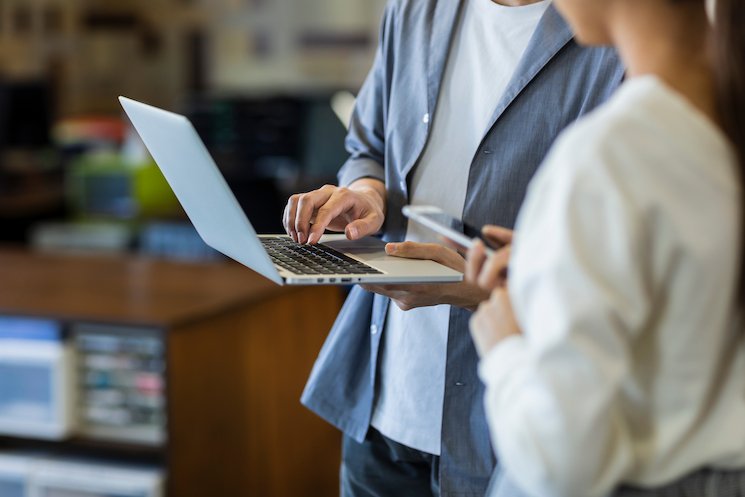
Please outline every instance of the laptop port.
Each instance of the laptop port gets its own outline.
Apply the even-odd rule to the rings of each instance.
[[[319,278],[317,279],[318,283],[322,283],[324,282],[324,278]]]
[[[333,283],[334,282],[336,281],[336,278],[329,278],[329,282]]]
[[[352,278],[342,278],[341,281],[343,283],[345,283],[352,282]]]

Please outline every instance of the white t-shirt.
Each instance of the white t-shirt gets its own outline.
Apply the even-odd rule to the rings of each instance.
[[[470,166],[495,109],[515,71],[541,18],[550,4],[548,0],[522,7],[507,7],[488,0],[468,0],[460,17],[445,70],[428,144],[412,177],[410,203],[414,205],[437,205],[456,218],[461,218],[465,200]],[[440,450],[448,329],[450,306],[445,305],[402,311],[392,302],[387,314],[378,375],[378,389],[371,424],[386,437],[415,449],[438,455]],[[415,223],[409,223],[406,239],[420,242],[437,242],[436,235]]]
[[[745,468],[745,335],[737,318],[735,301],[739,279],[742,193],[732,147],[719,128],[677,93],[653,76],[626,81],[610,102],[582,120],[560,138],[531,183],[517,223],[510,267],[509,291],[515,315],[525,335],[510,337],[498,344],[480,363],[480,374],[486,385],[485,407],[495,447],[509,476],[530,495],[603,496],[619,483],[648,487],[664,485],[702,467]]]

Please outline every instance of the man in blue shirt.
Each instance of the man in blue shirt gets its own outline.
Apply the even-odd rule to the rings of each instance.
[[[570,123],[605,100],[620,83],[624,72],[613,50],[580,48],[573,42],[570,30],[547,0],[391,0],[385,12],[374,67],[359,94],[346,145],[352,155],[339,174],[339,184],[290,198],[283,219],[288,233],[299,243],[316,243],[326,228],[344,232],[352,239],[379,232],[385,241],[409,243],[388,245],[389,254],[431,259],[462,270],[465,262],[457,253],[433,243],[429,234],[408,223],[401,213],[402,205],[430,203],[440,206],[468,225],[494,224],[512,228],[530,179],[558,134]],[[341,479],[342,495],[446,495],[483,496],[495,463],[482,406],[483,388],[477,377],[477,357],[467,329],[471,312],[486,295],[469,283],[354,287],[317,360],[301,402],[345,432]]]

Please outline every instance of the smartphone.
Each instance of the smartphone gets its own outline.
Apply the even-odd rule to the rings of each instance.
[[[468,249],[472,248],[477,240],[481,240],[486,246],[486,253],[489,257],[500,248],[495,246],[479,235],[472,238],[452,228],[456,220],[451,216],[438,207],[425,205],[417,206],[408,205],[403,207],[402,212],[406,217],[421,224],[426,227],[434,231],[458,245]],[[471,228],[464,224],[471,232],[480,233],[480,229]]]

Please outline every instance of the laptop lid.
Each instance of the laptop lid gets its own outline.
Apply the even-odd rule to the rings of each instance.
[[[120,102],[202,239],[212,247],[280,285],[284,282],[262,245],[255,231],[208,151],[192,125],[186,117],[147,105],[121,96]]]

